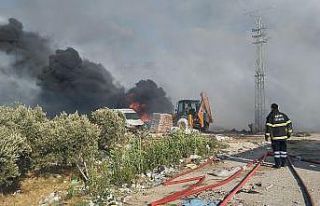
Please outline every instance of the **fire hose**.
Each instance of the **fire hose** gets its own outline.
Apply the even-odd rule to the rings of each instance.
[[[302,161],[315,164],[320,164],[320,160],[308,159],[300,157],[302,156],[289,155],[290,157],[295,158]]]
[[[228,195],[220,202],[219,206],[226,206],[236,193],[249,181],[252,176],[254,176],[259,167],[264,164],[264,160],[265,160],[267,156],[271,156],[273,153],[267,152],[259,158],[255,160],[248,162],[246,166],[242,167],[236,172],[232,175],[225,179],[216,183],[205,186],[200,187],[199,185],[205,180],[205,175],[178,180],[174,180],[189,173],[204,167],[209,164],[213,162],[213,159],[210,159],[206,162],[198,166],[197,168],[186,171],[168,180],[163,183],[165,185],[170,185],[190,182],[197,181],[195,184],[191,185],[185,189],[174,193],[163,198],[155,201],[150,204],[152,206],[162,205],[189,196],[198,194],[204,191],[210,190],[227,184],[236,178],[240,176],[240,174],[244,171],[246,167],[249,167],[255,164],[252,170],[243,178],[239,184],[235,186]],[[292,161],[290,157],[288,157],[289,167],[299,184],[303,193],[304,193],[304,197],[306,204],[311,206],[315,206],[314,202],[308,190],[303,181],[293,166]]]
[[[246,176],[233,190],[229,193],[219,205],[220,206],[226,206],[228,203],[239,190],[245,185],[256,172],[261,165],[261,164],[265,159],[268,155],[268,153],[265,153],[262,157],[254,167]]]
[[[200,165],[197,168],[189,170],[178,175],[164,182],[164,185],[168,185],[184,183],[198,180],[197,181],[196,183],[183,190],[176,192],[161,199],[155,201],[150,204],[152,206],[162,205],[182,198],[189,196],[198,194],[204,191],[209,190],[225,185],[230,182],[236,178],[240,176],[240,175],[245,169],[245,167],[249,167],[256,163],[257,163],[256,169],[259,169],[258,168],[264,160],[267,155],[267,153],[261,157],[257,160],[254,160],[250,162],[245,166],[240,168],[239,170],[229,177],[223,180],[216,183],[212,184],[206,186],[198,187],[204,180],[205,179],[205,175],[201,176],[184,179],[176,181],[173,181],[179,177],[183,176],[201,168],[202,168],[209,164],[214,160],[210,159],[206,162]]]
[[[307,206],[315,206],[314,200],[310,194],[309,190],[307,189],[306,185],[302,179],[299,174],[296,170],[292,162],[291,156],[288,156],[289,167],[292,173],[296,179],[304,195],[304,199]]]

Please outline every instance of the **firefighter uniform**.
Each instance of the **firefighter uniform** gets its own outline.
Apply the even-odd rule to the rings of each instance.
[[[286,114],[279,112],[277,105],[275,109],[274,107],[268,116],[267,115],[266,125],[266,129],[265,136],[267,141],[270,136],[271,139],[273,152],[274,152],[275,167],[278,168],[281,166],[285,166],[286,162],[287,154],[287,149],[286,140],[291,137],[292,131],[292,123],[291,121]]]

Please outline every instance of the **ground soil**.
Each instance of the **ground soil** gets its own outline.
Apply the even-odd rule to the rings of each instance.
[[[230,205],[255,206],[294,206],[305,205],[303,196],[299,186],[288,168],[282,168],[278,170],[263,166],[259,169],[257,173],[244,187],[244,191],[237,194]],[[53,192],[58,191],[65,193],[70,185],[70,174],[59,174],[61,175],[41,176],[36,176],[32,175],[22,181],[20,190],[13,194],[4,195],[0,195],[0,205],[10,206],[15,205],[20,206],[39,205],[39,201]],[[256,159],[267,151],[271,151],[270,143],[265,143],[263,136],[245,136],[233,135],[233,139],[223,140],[229,147],[221,151],[219,156],[239,157],[247,159]],[[320,160],[320,134],[313,134],[309,137],[292,137],[288,142],[288,150],[290,154],[299,155],[304,158],[315,159]],[[187,184],[167,186],[159,186],[139,191],[127,197],[125,205],[143,206],[174,192],[179,191],[185,188]],[[294,164],[308,187],[315,201],[315,205],[320,205],[320,165],[312,164],[296,160]],[[245,160],[233,159],[225,159],[225,160],[215,163],[181,178],[197,176],[202,175],[206,175],[206,180],[203,184],[205,185],[216,182],[224,178],[213,176],[207,174],[217,169],[230,168],[246,165]],[[244,177],[245,173],[227,186],[202,193],[197,197],[208,200],[220,200]],[[82,201],[79,199],[74,199],[64,202],[64,205],[77,205],[76,203]],[[267,161],[273,164],[273,159],[268,157]],[[181,200],[174,202],[179,205]],[[246,193],[253,187],[250,193]]]
[[[292,206],[305,205],[303,194],[297,182],[287,166],[278,170],[269,167],[263,166],[258,171],[254,177],[244,186],[244,190],[236,195],[230,204],[231,205],[256,206]],[[224,149],[220,155],[229,155],[233,157],[238,157],[250,159],[256,159],[267,151],[271,151],[270,143],[265,142],[262,136],[237,136],[230,140],[225,141],[230,146],[226,149]],[[299,155],[304,158],[315,159],[320,160],[320,134],[313,134],[309,137],[292,137],[288,142],[288,152],[293,155]],[[312,164],[296,160],[295,159],[294,164],[298,172],[305,182],[314,200],[316,205],[320,205],[320,165]],[[151,202],[174,192],[182,190],[188,184],[165,186],[160,186],[145,190],[132,195],[128,201],[128,205],[147,205]],[[204,175],[208,175],[204,184],[213,183],[222,179],[207,174],[219,168],[230,168],[239,166],[243,166],[246,164],[244,160],[226,159],[225,160],[211,165],[183,177],[183,178]],[[244,177],[246,171],[242,176],[226,186],[202,193],[197,197],[208,200],[220,200]],[[273,158],[269,157],[266,162],[273,163]],[[181,200],[172,203],[179,204]]]

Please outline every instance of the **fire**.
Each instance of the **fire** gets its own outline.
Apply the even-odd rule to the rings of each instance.
[[[150,122],[151,120],[151,119],[150,115],[149,115],[145,113],[140,116],[140,117],[143,122]]]
[[[130,108],[134,110],[138,113],[139,113],[144,109],[145,105],[141,104],[138,102],[132,102],[129,107]]]
[[[145,112],[145,108],[146,106],[145,104],[141,104],[138,102],[132,102],[129,107],[130,108],[137,112],[137,113],[140,117],[143,122],[150,122],[151,120],[151,119],[150,115]]]

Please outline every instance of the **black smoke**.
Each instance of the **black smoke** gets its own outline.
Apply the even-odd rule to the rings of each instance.
[[[150,114],[157,112],[164,113],[171,113],[173,110],[173,106],[171,102],[166,96],[166,94],[163,88],[157,86],[157,84],[153,81],[149,79],[150,80],[140,80],[137,84],[136,82],[136,86],[132,88],[127,92],[126,96],[129,103],[138,103],[139,105],[138,113],[142,114],[141,115],[145,113]]]
[[[120,108],[125,107],[129,107],[132,101],[139,102],[145,105],[146,112],[150,114],[154,112],[171,112],[173,107],[164,90],[151,80],[142,80],[137,83],[135,87],[126,92],[124,87],[117,83],[110,72],[100,64],[95,63],[81,58],[78,52],[72,48],[68,48],[65,50],[57,50],[53,55],[49,40],[36,33],[24,31],[22,23],[12,17],[7,25],[0,26],[0,50],[6,55],[5,58],[10,58],[9,64],[5,66],[0,66],[0,79],[13,79],[9,82],[5,81],[0,81],[0,104],[17,101],[30,105],[41,105],[49,115],[54,115],[60,113],[61,111],[87,113],[101,107]]]
[[[32,32],[27,32],[23,30],[23,24],[14,18],[10,18],[8,24],[0,26],[0,51],[2,51],[9,55],[14,59],[11,66],[11,71],[5,71],[18,76],[26,76],[35,78],[42,73],[42,69],[48,64],[48,57],[52,52],[52,51],[49,45],[50,41],[36,33]]]
[[[106,106],[113,108],[125,107],[124,88],[114,83],[115,81],[111,74],[100,64],[93,63],[87,60],[82,60],[76,50],[72,48],[69,48],[65,50],[57,50],[55,54],[50,56],[49,66],[44,69],[42,74],[39,77],[39,85],[41,88],[41,93],[40,97],[42,104],[49,113],[56,113],[60,111],[66,111],[70,112],[77,110],[82,113],[86,113],[101,107]]]

